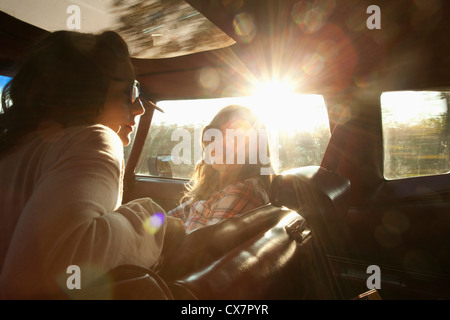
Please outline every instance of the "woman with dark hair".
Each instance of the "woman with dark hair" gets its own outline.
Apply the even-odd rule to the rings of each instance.
[[[268,192],[273,171],[271,167],[266,128],[250,109],[237,105],[224,107],[203,130],[202,137],[202,145],[204,153],[203,159],[197,164],[186,193],[182,199],[180,206],[168,212],[169,216],[180,218],[185,222],[185,227],[187,232],[216,223],[228,218],[245,213],[269,202]]]
[[[0,294],[4,298],[51,298],[60,292],[67,291],[68,267],[74,265],[80,268],[81,289],[86,288],[96,276],[124,264],[134,264],[149,267],[155,263],[161,252],[166,226],[164,211],[148,197],[122,205],[123,147],[129,144],[136,117],[145,112],[139,100],[139,87],[132,67],[127,45],[119,35],[109,31],[98,35],[59,31],[51,34],[39,42],[3,91],[0,119]],[[155,215],[163,221],[158,232],[146,233],[146,225]]]

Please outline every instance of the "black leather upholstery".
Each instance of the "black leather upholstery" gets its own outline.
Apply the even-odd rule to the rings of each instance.
[[[286,215],[275,225],[264,232],[254,235],[251,239],[243,243],[212,263],[197,271],[178,280],[172,282],[168,285],[176,299],[210,299],[217,300],[228,299],[232,300],[251,299],[299,299],[307,297],[308,295],[319,298],[319,293],[313,294],[312,290],[320,289],[320,283],[328,277],[319,277],[320,267],[315,265],[317,261],[313,244],[310,237],[306,237],[301,241],[297,241],[288,234],[285,229],[293,220],[304,220],[292,211],[287,211]],[[327,286],[326,290],[321,290],[320,294],[328,295],[327,299],[331,297],[332,288]],[[304,272],[314,270],[314,274]]]
[[[348,199],[350,187],[350,181],[346,178],[339,175],[325,168],[318,166],[309,166],[293,169],[275,177],[272,183],[270,193],[270,198],[273,205],[278,206],[285,206],[297,212],[306,218],[311,214],[317,214],[329,216],[338,215],[344,215],[348,205]]]
[[[179,269],[166,271],[163,276],[168,282],[175,299],[298,299],[302,298],[327,299],[336,297],[336,286],[322,250],[317,250],[317,242],[329,252],[340,245],[342,239],[339,232],[341,227],[339,223],[347,209],[350,186],[349,180],[321,167],[305,167],[289,171],[276,177],[272,183],[270,194],[272,204],[255,210],[245,215],[227,220],[215,225],[201,229],[188,235],[186,241],[171,262],[172,268],[177,265]],[[312,236],[309,228],[312,224]]]
[[[270,196],[273,205],[280,206],[285,206],[297,212],[304,217],[315,234],[316,240],[320,241],[327,253],[337,254],[343,250],[343,246],[347,246],[347,233],[344,221],[348,208],[350,192],[350,180],[337,174],[332,171],[320,166],[310,166],[293,169],[275,177],[271,185]]]
[[[220,259],[223,255],[240,246],[247,241],[258,235],[263,234],[269,230],[288,214],[290,210],[282,210],[271,205],[266,205],[243,215],[234,217],[220,222],[214,225],[195,230],[187,234],[183,242],[177,249],[172,251],[169,257],[166,257],[162,266],[160,266],[159,274],[167,281],[179,279],[193,272],[198,271]]]

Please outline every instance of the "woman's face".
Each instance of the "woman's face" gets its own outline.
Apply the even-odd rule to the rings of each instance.
[[[225,173],[238,173],[244,166],[244,165],[248,160],[249,155],[248,144],[248,137],[245,136],[249,131],[248,130],[252,129],[250,124],[246,121],[236,117],[221,127],[221,131],[223,135],[222,147],[214,148],[211,155],[216,159],[212,165],[215,170]],[[245,160],[239,157],[239,155],[245,155]],[[244,135],[238,138],[239,134]],[[242,130],[241,133],[237,130]]]
[[[138,100],[132,103],[131,95],[135,79],[135,75],[130,62],[120,65],[114,77],[112,77],[107,93],[103,109],[100,114],[98,119],[99,123],[109,127],[118,134],[121,139],[124,146],[126,146],[130,143],[131,135],[136,124],[136,117],[144,113],[144,109]]]

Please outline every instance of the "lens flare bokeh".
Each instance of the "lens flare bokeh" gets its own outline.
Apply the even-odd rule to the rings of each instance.
[[[165,218],[164,214],[160,212],[158,212],[148,218],[144,221],[144,230],[150,234],[156,234],[160,229],[164,222]]]

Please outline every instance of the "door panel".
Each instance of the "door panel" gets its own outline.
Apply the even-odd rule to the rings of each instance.
[[[396,281],[382,281],[381,296],[387,299],[409,299],[450,298],[450,235],[450,180],[448,175],[442,176],[424,177],[383,182],[369,205],[351,207],[346,217],[346,221],[350,232],[353,250],[347,257],[335,257],[331,259],[335,274],[341,281],[354,283],[370,276],[364,272],[368,265],[379,265],[382,277]],[[443,185],[446,180],[448,185]]]
[[[124,202],[131,201],[129,200],[145,197],[150,197],[166,211],[169,211],[177,206],[185,190],[185,186],[188,180],[165,178],[149,177],[137,176],[133,184],[128,189],[124,197]]]
[[[388,265],[379,264],[380,272],[380,288],[377,290],[382,299],[436,299],[449,298],[450,278],[440,274],[433,273],[422,271],[414,271]],[[368,290],[367,281],[372,282],[369,278],[373,273],[367,271],[369,266],[373,265],[375,262],[352,259],[345,259],[337,257],[328,257],[332,271],[341,287],[344,299],[349,299],[354,298],[354,292],[364,292]]]
[[[345,216],[345,225],[350,236],[349,251],[344,255],[337,257],[328,257],[335,275],[349,293],[356,286],[357,290],[368,289],[365,282],[370,275],[365,272],[368,265],[376,265],[380,267],[382,283],[379,293],[383,299],[414,299],[449,298],[450,260],[450,176],[448,172],[448,154],[444,146],[448,146],[448,123],[442,121],[439,128],[431,126],[436,123],[435,119],[427,124],[416,125],[413,121],[390,131],[383,131],[383,119],[380,106],[380,93],[359,101],[354,98],[356,117],[346,123],[337,125],[333,133],[322,165],[351,180],[351,205]],[[386,164],[403,166],[397,175],[390,180],[385,180]],[[404,114],[408,113],[410,105],[404,100],[399,100],[394,104],[385,104],[401,107]],[[440,97],[432,103],[443,105],[445,99]],[[390,147],[390,158],[383,153],[384,149]],[[430,165],[430,159],[434,161],[435,167]],[[439,114],[439,119],[444,120],[443,116]]]

